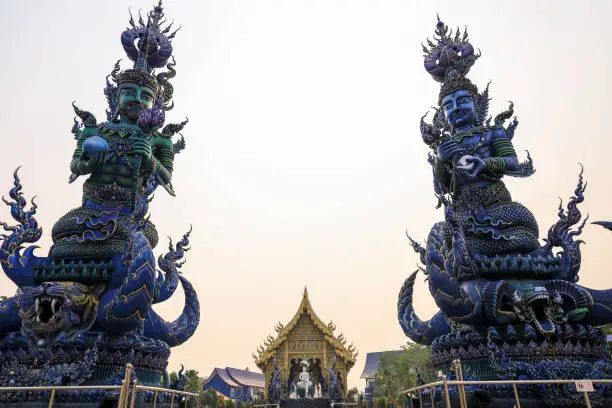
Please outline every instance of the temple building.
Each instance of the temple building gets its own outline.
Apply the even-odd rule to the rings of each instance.
[[[333,322],[326,324],[316,315],[309,300],[307,289],[305,287],[302,299],[297,311],[291,320],[285,325],[279,322],[275,328],[277,333],[276,337],[269,335],[262,346],[258,347],[257,354],[253,354],[256,364],[264,374],[266,398],[274,373],[280,370],[281,392],[285,397],[291,397],[300,381],[301,376],[307,367],[312,387],[320,397],[328,394],[332,371],[337,382],[337,390],[342,398],[346,398],[347,388],[347,376],[350,369],[354,366],[358,353],[353,345],[346,346],[346,340],[342,334],[334,335],[335,326]]]
[[[254,401],[259,398],[263,397],[264,391],[264,378],[261,373],[253,372],[246,370],[242,370],[230,367],[224,368],[215,368],[211,374],[202,384],[202,391],[212,388],[218,393],[237,402],[245,402]]]

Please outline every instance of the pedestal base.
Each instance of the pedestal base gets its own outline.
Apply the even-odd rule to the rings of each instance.
[[[280,408],[329,408],[331,405],[329,400],[322,398],[309,399],[303,398],[305,399],[291,399],[281,400],[280,404]]]

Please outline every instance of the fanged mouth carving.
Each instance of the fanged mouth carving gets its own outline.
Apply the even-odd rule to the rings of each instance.
[[[36,322],[40,324],[54,324],[59,322],[61,318],[60,312],[64,302],[63,299],[57,297],[45,295],[42,295],[36,298],[35,303]]]
[[[91,287],[75,282],[46,282],[41,285],[24,291],[24,302],[27,306],[20,311],[23,323],[22,330],[38,339],[44,338],[50,339],[62,332],[66,339],[81,331],[89,330],[95,322],[98,306],[99,295],[105,288],[104,284]]]

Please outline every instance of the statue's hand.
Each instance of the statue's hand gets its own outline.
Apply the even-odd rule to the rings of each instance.
[[[144,164],[149,165],[153,163],[153,157],[151,144],[148,140],[144,139],[135,139],[133,146],[133,153],[142,157]]]
[[[480,157],[469,155],[464,155],[458,160],[456,168],[461,171],[463,175],[470,179],[476,178],[483,171],[486,166],[484,162]]]
[[[452,160],[454,156],[460,152],[460,147],[458,142],[454,140],[449,140],[442,143],[438,146],[437,153],[438,158],[441,162],[446,163]]]
[[[106,157],[106,153],[101,151],[101,152],[92,153],[84,152],[80,155],[78,162],[78,174],[89,174],[93,172],[96,168],[104,162]]]

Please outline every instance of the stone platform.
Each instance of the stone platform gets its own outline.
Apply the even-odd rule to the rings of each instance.
[[[330,400],[323,398],[319,398],[309,399],[303,398],[305,399],[289,399],[281,400],[280,404],[280,408],[327,408],[331,407]]]

